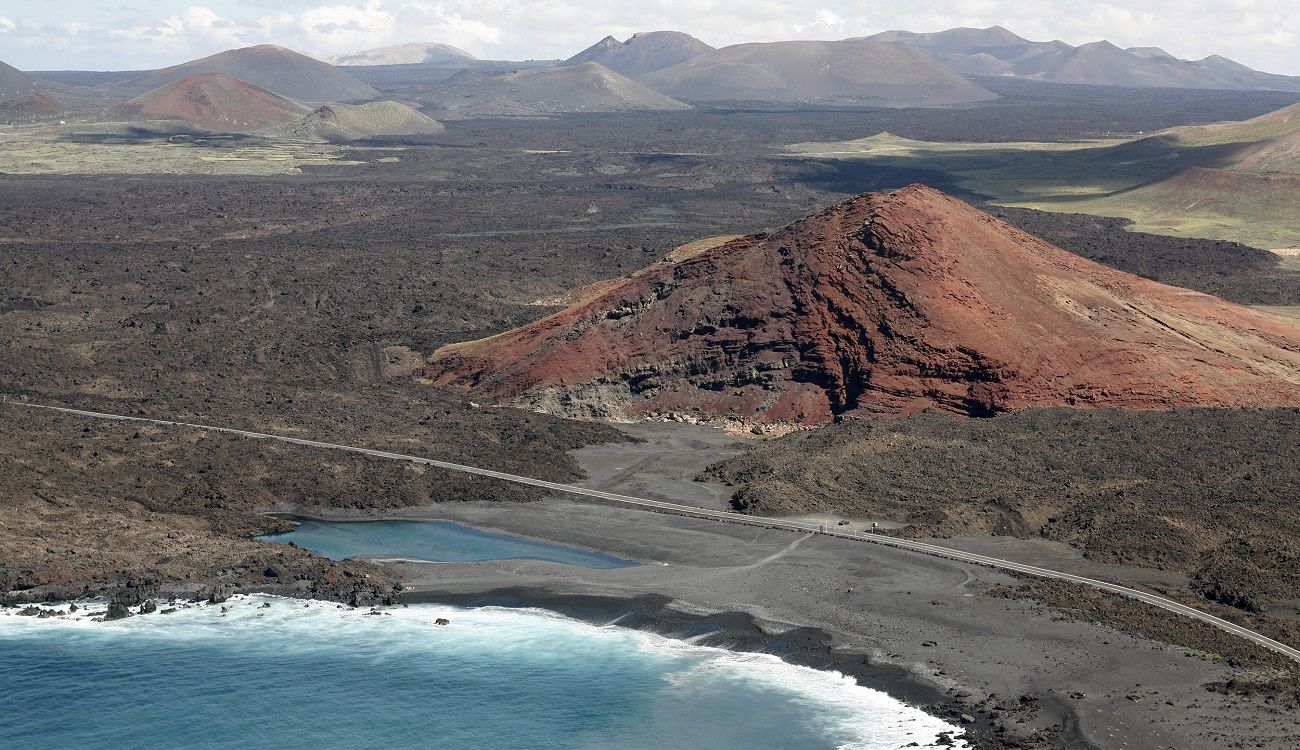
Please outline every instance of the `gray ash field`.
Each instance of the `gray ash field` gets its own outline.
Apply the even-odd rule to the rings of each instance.
[[[1180,576],[1184,585],[1171,587],[1173,595],[1216,602],[1239,611],[1239,617],[1292,642],[1300,635],[1293,616],[1300,608],[1300,580],[1295,563],[1300,557],[1294,499],[1300,491],[1300,413],[1292,409],[1260,410],[1187,409],[1164,412],[1105,410],[1037,409],[985,419],[960,419],[934,413],[896,420],[853,420],[773,441],[708,469],[707,476],[734,484],[733,506],[748,512],[774,515],[831,511],[848,515],[904,522],[906,536],[998,536],[1048,539],[1068,543],[1096,563],[1155,569]]]
[[[1066,139],[1255,115],[1295,101],[1288,94],[1132,91],[1046,86],[980,82],[1005,94],[1001,102],[953,111],[706,111],[454,122],[439,136],[358,143],[346,156],[360,164],[304,168],[302,175],[266,177],[78,176],[0,176],[0,380],[10,398],[237,427],[415,453],[562,482],[583,476],[572,449],[633,439],[615,428],[481,405],[411,378],[423,359],[441,345],[496,334],[553,312],[555,297],[578,285],[627,273],[696,238],[776,227],[851,194],[921,181],[947,189],[943,175],[788,157],[783,144],[865,136],[882,130],[933,139]],[[807,467],[823,449],[816,441],[874,431],[898,431],[923,449],[907,454],[908,490],[880,510],[860,505],[867,478],[849,473],[818,489],[839,514],[915,511],[919,533],[974,531],[1067,541],[1089,556],[1181,575],[1177,593],[1294,640],[1298,584],[1283,572],[1295,561],[1295,411],[1067,417],[1053,411],[970,423],[926,417],[872,425],[841,425],[767,444],[716,472],[745,485],[740,501],[756,510],[813,510],[775,505],[755,476],[774,467]],[[329,562],[249,539],[277,526],[258,512],[272,506],[363,514],[459,500],[537,501],[538,492],[405,466],[212,435],[81,420],[6,407],[0,413],[0,585],[14,600],[75,597],[129,587],[183,592],[231,584],[355,601],[383,601],[403,572],[362,562]],[[1251,304],[1300,305],[1300,277],[1253,248],[1129,233],[1116,221],[997,209],[1007,220],[1061,246],[1118,268]],[[954,465],[943,445],[959,439],[1023,446],[1012,467],[972,450],[960,483],[922,480]],[[1286,695],[1286,673],[1247,654],[1236,659],[1253,670],[1227,692]],[[1061,508],[1025,508],[1038,493],[1092,484],[1121,468],[1131,488],[1089,491]],[[1142,508],[1175,517],[1158,531],[1119,523],[1126,537],[1089,531]],[[1190,625],[1157,631],[1138,622],[1132,632],[1212,651]],[[1025,481],[981,505],[962,498],[979,488],[1001,487],[1010,475]],[[1049,588],[1018,592],[1069,610],[1074,601]],[[1037,459],[1061,461],[1056,473],[1030,477]],[[1239,523],[1251,533],[1232,542],[1218,537]],[[863,463],[863,472],[889,471],[896,464]],[[1158,441],[1179,458],[1141,448]],[[1265,465],[1269,494],[1252,472]],[[1099,438],[1119,432],[1123,451]]]

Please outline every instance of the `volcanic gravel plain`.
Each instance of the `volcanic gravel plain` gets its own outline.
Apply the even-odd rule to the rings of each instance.
[[[333,151],[346,165],[303,165],[296,175],[0,174],[0,379],[8,397],[139,416],[190,420],[448,459],[556,481],[577,481],[724,508],[735,494],[752,510],[822,517],[859,526],[875,518],[915,524],[900,531],[1148,586],[1294,642],[1294,548],[1260,549],[1267,528],[1239,543],[1210,544],[1241,519],[1232,505],[1251,467],[1278,493],[1275,530],[1293,528],[1295,475],[1264,460],[1296,428],[1295,411],[1094,414],[1091,427],[1055,410],[984,422],[922,414],[887,426],[829,425],[825,436],[896,430],[922,448],[909,454],[910,472],[943,489],[924,507],[948,514],[907,519],[894,506],[868,508],[860,493],[899,462],[834,478],[792,473],[823,505],[764,505],[776,501],[752,479],[766,466],[808,467],[822,454],[804,451],[822,432],[792,435],[769,444],[691,425],[639,425],[624,429],[471,402],[467,395],[422,384],[411,376],[439,346],[482,338],[541,319],[574,286],[619,277],[707,235],[739,235],[781,226],[859,192],[921,182],[949,190],[942,175],[789,156],[782,144],[859,137],[865,124],[909,137],[1069,139],[1246,116],[1277,109],[1279,94],[1116,94],[1080,87],[1033,104],[1011,91],[999,103],[954,112],[684,112],[462,121],[420,139],[375,141]],[[238,437],[0,407],[0,586],[12,603],[118,592],[206,595],[225,587],[280,591],[363,603],[403,596],[480,602],[498,595],[598,618],[605,613],[675,633],[685,622],[715,622],[731,641],[717,644],[761,649],[783,632],[792,659],[848,671],[966,722],[979,747],[1291,748],[1298,733],[1294,666],[1217,632],[1144,607],[988,570],[845,542],[545,498],[543,493],[431,469]],[[562,570],[539,563],[430,566],[327,561],[251,538],[284,526],[266,510],[333,517],[443,517],[549,540],[593,547],[649,564],[616,572]],[[1274,258],[1250,248],[1124,232],[1121,222],[1003,209],[1002,219],[1106,265],[1257,305],[1296,305],[1296,281]],[[1140,492],[1099,492],[1063,508],[1055,523],[1034,516],[1036,487],[1000,497],[1027,521],[1006,534],[995,523],[962,523],[996,499],[978,488],[996,485],[1008,470],[1002,461],[953,458],[933,445],[960,439],[1022,450],[1014,470],[1030,474],[1034,456],[1059,456],[1061,482],[1091,483],[1117,464],[1138,479],[1192,471],[1161,453],[1117,448],[1103,437],[1123,431],[1123,447],[1166,439],[1172,429],[1184,454],[1220,456],[1196,468],[1233,479],[1142,484]],[[1169,558],[1170,538],[1086,532],[1150,510],[1205,545]],[[1181,498],[1156,503],[1161,485]]]

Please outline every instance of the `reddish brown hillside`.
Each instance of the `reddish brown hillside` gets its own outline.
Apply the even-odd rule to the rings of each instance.
[[[729,420],[745,424],[821,424],[844,412],[904,414],[930,407],[968,415],[1052,405],[1164,408],[1193,405],[1300,405],[1300,328],[1207,295],[1152,282],[1093,263],[1025,234],[951,197],[921,185],[894,193],[862,195],[768,234],[745,237],[661,262],[615,283],[589,286],[574,305],[541,321],[488,339],[444,347],[435,353],[422,374],[437,384],[459,386],[484,399],[526,404],[546,411],[617,419],[667,414]]]
[[[231,76],[219,73],[200,73],[184,77],[120,105],[115,110],[115,115],[137,120],[177,120],[186,122],[204,129],[219,132],[248,132],[297,119],[312,111],[310,107]]]
[[[0,119],[29,120],[57,115],[65,110],[63,104],[55,98],[39,93],[31,93],[0,102]]]

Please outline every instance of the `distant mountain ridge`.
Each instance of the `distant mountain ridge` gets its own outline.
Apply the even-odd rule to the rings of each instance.
[[[1214,55],[1195,61],[1179,59],[1159,47],[1133,47],[1125,50],[1105,40],[1074,46],[1059,40],[1044,42],[1029,41],[1000,26],[986,28],[957,28],[931,33],[886,31],[864,39],[902,44],[924,51],[951,70],[964,75],[996,75],[1052,82],[1130,87],[1159,87],[1203,89],[1300,91],[1300,78],[1260,72],[1222,56]]]
[[[626,76],[633,78],[672,66],[714,51],[713,47],[688,34],[672,31],[638,32],[623,43],[610,35],[565,61],[562,65],[575,65],[587,62],[595,62]]]
[[[991,100],[997,96],[948,69],[923,52],[907,45],[859,39],[838,41],[797,41],[740,44],[725,47],[641,77],[643,83],[679,99],[705,101],[740,101],[811,104],[837,106],[944,106]]]

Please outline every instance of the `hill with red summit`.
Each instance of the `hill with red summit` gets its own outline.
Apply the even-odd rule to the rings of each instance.
[[[144,93],[195,74],[224,74],[253,84],[282,96],[305,102],[344,102],[379,98],[378,92],[351,75],[329,64],[279,46],[265,44],[256,46],[226,51],[204,58],[148,73],[114,85],[113,89],[136,95]]]
[[[684,246],[657,264],[622,279],[594,284],[574,293],[575,304],[535,323],[483,340],[450,345],[437,350],[420,374],[434,383],[462,388],[478,398],[566,415],[619,420],[647,417],[695,418],[747,425],[821,425],[842,414],[909,414],[928,408],[972,416],[1043,406],[1114,407],[1157,409],[1203,405],[1240,406],[1300,406],[1300,328],[1221,299],[1125,274],[1063,251],[936,190],[913,185],[892,194],[864,194],[774,231],[711,245]]]
[[[182,78],[117,106],[113,115],[135,120],[178,120],[214,132],[250,132],[303,117],[312,111],[311,107],[231,76],[219,73],[197,73]]]

